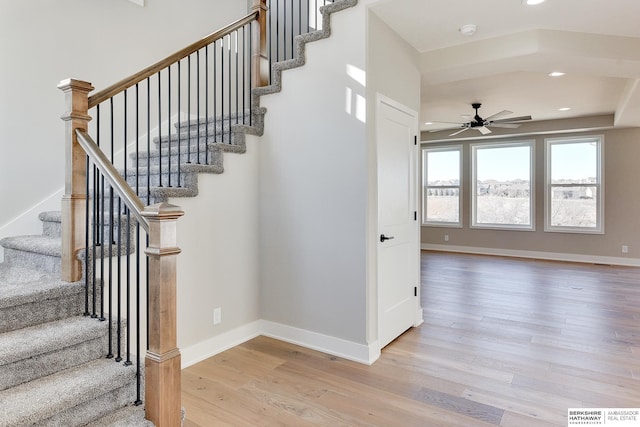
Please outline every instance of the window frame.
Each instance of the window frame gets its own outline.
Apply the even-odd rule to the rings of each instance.
[[[545,138],[545,164],[544,179],[545,187],[544,232],[563,233],[592,234],[604,234],[604,203],[605,197],[604,172],[604,135],[589,135],[587,136],[561,137]],[[551,146],[557,144],[586,143],[594,141],[597,145],[596,167],[597,177],[596,175],[597,182],[588,186],[596,186],[596,227],[556,226],[550,224],[551,214],[553,187],[565,187],[568,185],[557,184],[553,184],[551,174],[552,169]]]
[[[435,147],[423,146],[421,151],[422,171],[422,176],[421,207],[422,211],[421,220],[421,225],[425,226],[436,227],[463,228],[463,212],[462,214],[464,196],[462,183],[463,173],[463,145],[448,145],[444,146],[439,146]],[[425,157],[431,152],[447,152],[450,151],[458,151],[459,169],[458,186],[429,186],[427,183],[428,166]],[[428,221],[426,217],[427,213],[427,192],[429,188],[454,188],[458,189],[458,222]]]
[[[471,189],[470,193],[471,201],[471,220],[470,228],[481,229],[517,231],[536,231],[535,203],[536,202],[535,193],[535,140],[531,139],[525,140],[513,140],[506,142],[498,142],[474,143],[470,144],[471,154],[470,153],[471,173]],[[530,185],[529,196],[529,209],[530,223],[525,225],[513,224],[483,223],[478,223],[477,218],[477,152],[482,149],[503,148],[510,148],[513,147],[527,147],[529,150],[529,181]]]

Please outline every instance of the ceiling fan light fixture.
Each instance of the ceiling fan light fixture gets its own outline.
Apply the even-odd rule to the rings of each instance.
[[[461,26],[459,29],[460,33],[465,36],[470,36],[474,35],[478,27],[474,24],[468,24]]]

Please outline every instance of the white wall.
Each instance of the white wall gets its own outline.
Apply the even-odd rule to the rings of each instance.
[[[262,105],[267,108],[264,135],[261,139],[260,178],[260,266],[262,319],[272,323],[300,329],[327,337],[366,347],[366,278],[367,146],[365,123],[358,118],[365,115],[365,87],[346,72],[348,65],[364,71],[366,67],[366,8],[360,5],[332,15],[332,37],[307,45],[307,64],[301,68],[283,72],[283,92],[261,98]]]
[[[99,90],[145,67],[212,32],[247,13],[246,2],[239,0],[224,0],[213,2],[206,0],[149,0],[143,8],[125,0],[59,0],[42,2],[0,1],[0,52],[2,56],[0,71],[0,150],[0,198],[3,202],[0,212],[0,237],[40,232],[37,214],[40,210],[59,209],[60,190],[63,186],[63,123],[59,118],[64,112],[64,96],[56,87],[62,79],[73,77],[89,81]],[[35,205],[48,198],[48,202],[40,206]]]
[[[258,175],[259,141],[253,140],[247,142],[247,152],[243,154],[226,153],[224,160],[224,174],[199,174],[199,195],[194,198],[171,198],[171,203],[182,207],[186,214],[178,220],[178,245],[182,251],[178,256],[178,345],[183,354],[183,366],[187,366],[256,335],[259,330],[246,328],[260,319],[259,305],[258,248]],[[218,306],[222,311],[222,322],[214,326],[213,312]]]

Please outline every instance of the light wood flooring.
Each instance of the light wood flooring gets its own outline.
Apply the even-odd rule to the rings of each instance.
[[[186,427],[241,426],[462,426],[466,427],[497,426],[512,427],[567,426],[567,408],[590,407],[640,408],[640,268],[565,263],[433,252],[422,252],[422,302],[425,324],[411,329],[383,350],[381,358],[370,367],[264,337],[259,337],[184,370],[182,402],[187,412]]]

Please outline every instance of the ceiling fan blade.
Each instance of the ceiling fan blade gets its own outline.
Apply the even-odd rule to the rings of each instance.
[[[504,110],[485,118],[484,120],[486,121],[490,121],[494,119],[508,115],[513,114],[513,112],[508,110]]]
[[[469,130],[469,127],[465,127],[449,135],[450,136],[454,136],[459,134],[467,130],[468,128]]]
[[[489,126],[499,128],[507,128],[514,129],[520,127],[521,124],[517,123],[497,123],[493,122],[488,125]]]
[[[490,131],[486,126],[485,126],[476,127],[476,129],[482,133],[482,135],[486,135],[491,133],[491,129]]]
[[[432,120],[427,122],[435,124],[436,123],[450,124],[454,124],[459,125],[461,126],[465,124],[465,122],[460,122],[442,121],[434,121]]]
[[[513,122],[514,122],[530,120],[533,118],[529,115],[527,116],[523,116],[505,119],[495,120],[493,120],[494,123]]]
[[[431,133],[436,132],[440,132],[449,131],[454,129],[458,129],[462,126],[454,126],[456,127],[452,127],[433,129],[427,131]]]

